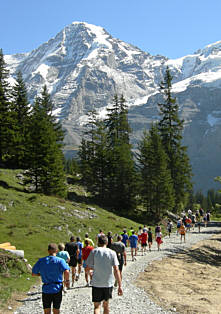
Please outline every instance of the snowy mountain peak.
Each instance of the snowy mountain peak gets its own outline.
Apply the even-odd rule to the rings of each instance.
[[[198,51],[194,53],[199,55],[203,56],[202,55],[205,57],[208,57],[210,55],[216,55],[220,53],[221,55],[221,41],[217,41],[217,42],[210,44],[206,46],[202,49],[196,50]]]
[[[163,56],[152,56],[136,47],[113,37],[101,27],[82,22],[74,22],[62,29],[56,36],[29,53],[5,56],[5,60],[8,65],[12,80],[18,69],[22,72],[28,91],[29,100],[33,101],[35,96],[42,91],[43,85],[47,86],[55,106],[54,112],[61,122],[66,131],[65,140],[66,145],[72,148],[79,144],[87,112],[93,108],[99,112],[100,117],[104,117],[107,108],[112,102],[113,96],[123,94],[129,107],[129,117],[133,133],[132,141],[136,142],[141,137],[143,130],[148,128],[152,122],[159,119],[159,114],[157,104],[162,101],[162,96],[159,92],[159,85],[162,80],[167,66],[170,68],[173,78],[173,92],[180,105],[180,115],[185,120],[184,141],[188,146],[192,163],[198,182],[202,181],[205,187],[211,179],[208,175],[215,177],[220,174],[216,167],[220,163],[221,149],[220,143],[221,131],[221,41],[209,45],[193,54],[188,55],[178,59],[170,60]],[[206,174],[203,177],[199,169],[203,169]]]

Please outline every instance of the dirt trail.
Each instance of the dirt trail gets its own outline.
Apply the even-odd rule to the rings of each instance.
[[[136,282],[137,285],[145,290],[155,303],[166,309],[174,308],[178,312],[183,314],[202,313],[221,314],[221,255],[221,234],[218,234],[207,240],[200,241],[190,249],[186,249],[175,255],[165,258],[161,261],[156,261],[147,268],[144,273],[140,273]]]

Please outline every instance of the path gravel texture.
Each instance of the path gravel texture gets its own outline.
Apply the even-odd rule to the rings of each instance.
[[[127,252],[127,265],[123,270],[123,296],[119,297],[117,294],[117,288],[114,287],[113,298],[110,302],[110,313],[131,314],[152,314],[173,313],[177,311],[174,307],[169,311],[164,310],[152,302],[144,290],[137,287],[134,282],[141,271],[142,273],[147,266],[156,260],[160,260],[169,255],[178,253],[182,249],[190,247],[199,241],[204,240],[221,231],[221,227],[208,227],[206,228],[201,228],[201,233],[198,233],[195,228],[195,231],[188,232],[186,238],[186,243],[180,243],[180,236],[173,233],[169,239],[168,235],[164,237],[161,251],[157,252],[156,242],[154,241],[151,252],[147,252],[146,255],[142,256],[140,251],[138,251],[137,261],[132,262],[129,250]],[[61,314],[86,314],[93,313],[93,304],[91,300],[91,287],[85,287],[84,273],[82,273],[78,282],[76,282],[74,287],[69,290],[64,294],[61,309]],[[23,300],[24,304],[13,313],[15,314],[37,314],[43,313],[41,298],[41,287],[37,287],[35,292],[28,292],[26,300]]]

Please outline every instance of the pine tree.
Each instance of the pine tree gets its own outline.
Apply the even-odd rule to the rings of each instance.
[[[105,201],[107,194],[107,185],[108,163],[107,154],[108,156],[106,144],[107,142],[107,137],[106,128],[104,122],[100,120],[97,120],[96,125],[96,132],[94,135],[94,148],[95,152],[93,162],[93,175],[95,179],[94,184],[94,194],[96,194],[98,198],[101,203],[105,203]]]
[[[136,207],[137,185],[137,179],[131,144],[129,142],[129,137],[131,130],[128,121],[128,111],[123,94],[120,99],[115,95],[113,103],[113,107],[109,109],[108,117],[106,121],[107,135],[108,159],[108,173],[107,180],[108,198],[112,206],[119,211],[126,210],[131,210]]]
[[[174,205],[174,194],[172,181],[170,173],[167,162],[168,158],[166,153],[165,153],[159,132],[156,126],[152,126],[148,133],[144,132],[143,138],[139,144],[138,160],[141,173],[142,180],[141,187],[141,193],[142,197],[146,210],[147,215],[151,220],[158,221],[164,216],[167,210],[171,210]]]
[[[127,108],[123,96],[119,99],[115,95],[113,108],[109,109],[108,117],[104,122],[98,120],[96,112],[90,112],[87,132],[82,140],[79,153],[82,177],[84,183],[89,191],[103,203],[111,207],[120,211],[125,210],[130,210],[136,206],[136,176],[135,165],[129,141],[129,135],[130,129],[127,117]]]
[[[80,168],[82,176],[82,181],[85,186],[86,186],[88,191],[92,193],[92,195],[96,195],[94,188],[96,180],[94,167],[95,165],[95,137],[97,126],[96,127],[97,121],[97,115],[95,110],[93,110],[88,112],[88,119],[87,128],[82,139],[78,154],[80,159]]]
[[[175,204],[174,211],[179,211],[186,203],[188,199],[188,194],[192,189],[192,185],[191,181],[192,175],[190,163],[189,158],[187,154],[187,148],[182,145],[182,139],[183,121],[179,119],[178,112],[179,107],[176,101],[176,99],[172,97],[171,91],[172,85],[172,77],[170,73],[169,68],[167,68],[164,80],[161,84],[161,90],[163,91],[165,99],[165,103],[158,104],[162,117],[159,123],[159,129],[165,151],[168,157],[168,167],[171,173],[175,195]]]
[[[23,78],[21,72],[17,72],[17,79],[15,85],[12,90],[11,113],[12,113],[13,123],[12,128],[14,128],[15,135],[14,138],[14,142],[12,143],[11,152],[12,150],[10,164],[13,168],[20,168],[25,169],[27,166],[27,154],[29,150],[29,143],[30,121],[30,110],[27,96],[27,92]]]
[[[83,139],[82,140],[79,152],[80,161],[80,167],[82,175],[82,180],[88,191],[100,201],[103,203],[106,197],[105,193],[106,189],[105,187],[106,177],[107,161],[106,154],[107,150],[106,143],[107,145],[106,136],[106,128],[104,122],[98,119],[96,111],[93,110],[88,113],[88,119],[87,130]]]
[[[12,147],[12,139],[13,139],[15,135],[12,128],[11,127],[12,123],[12,119],[10,111],[10,90],[9,85],[7,80],[8,78],[8,73],[4,59],[2,49],[0,49],[0,164],[2,167],[9,157],[10,151],[11,145]]]
[[[52,109],[46,110],[51,105],[47,103],[44,91],[41,96],[36,98],[31,117],[31,125],[29,159],[29,166],[27,175],[28,179],[27,181],[35,186],[36,192],[41,192],[48,195],[57,195],[64,196],[66,188],[65,187],[64,165],[63,154],[61,148],[60,137],[61,139],[60,127],[56,133],[57,121],[55,125],[52,115]]]

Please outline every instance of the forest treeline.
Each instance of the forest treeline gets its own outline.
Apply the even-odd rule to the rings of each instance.
[[[172,78],[168,67],[160,87],[165,102],[158,104],[160,119],[158,123],[153,124],[149,130],[145,130],[141,139],[136,147],[132,147],[130,140],[131,130],[128,120],[128,109],[124,96],[113,95],[113,105],[108,107],[106,119],[99,119],[99,115],[94,110],[88,113],[88,123],[80,145],[77,160],[65,160],[62,152],[64,135],[61,125],[53,115],[54,106],[46,87],[42,91],[35,99],[31,106],[28,100],[26,87],[21,72],[17,72],[15,85],[10,86],[8,82],[9,74],[6,67],[2,50],[0,50],[0,167],[5,168],[24,169],[26,183],[30,185],[35,192],[66,197],[67,187],[65,179],[65,171],[73,174],[77,172],[82,183],[93,198],[101,204],[121,214],[136,212],[137,209],[141,209],[144,216],[160,220],[168,210],[176,213],[193,204],[192,179],[192,173],[186,147],[182,144],[183,121],[179,118],[178,111],[179,107],[175,98],[171,96]]]

